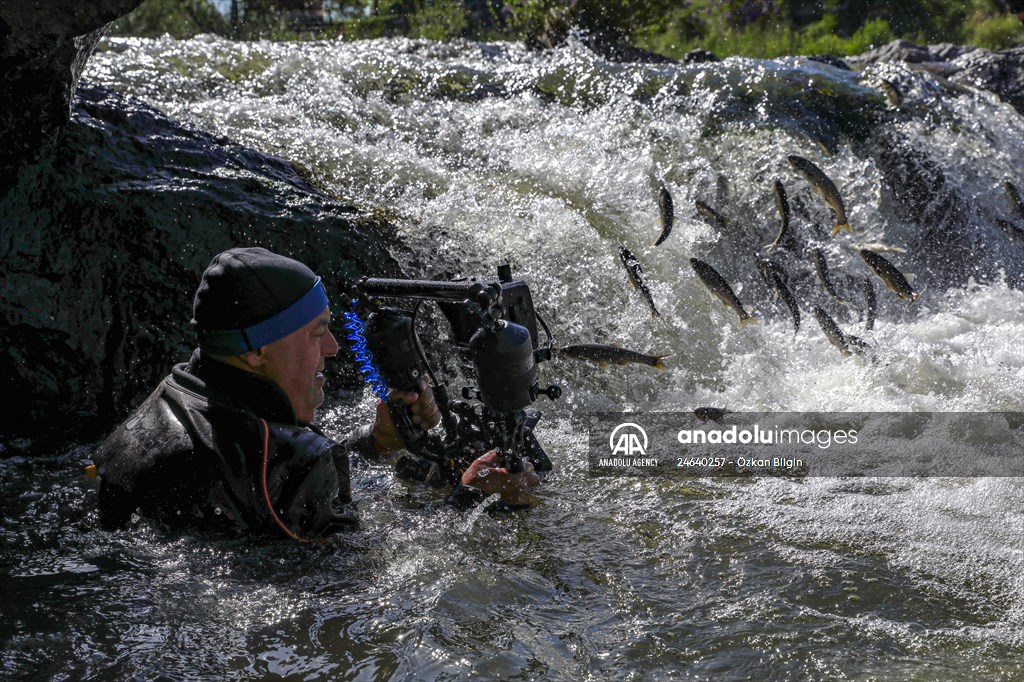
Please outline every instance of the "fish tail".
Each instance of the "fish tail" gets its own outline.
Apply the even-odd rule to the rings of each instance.
[[[837,222],[834,227],[832,232],[832,236],[834,236],[841,232],[844,229],[851,234],[855,234],[849,222]]]
[[[673,357],[670,355],[666,355],[662,356],[656,356],[655,361],[652,366],[657,369],[662,370],[666,370],[667,366],[664,360],[669,357]]]
[[[756,326],[757,321],[755,317],[748,315],[741,317],[739,323],[741,328],[746,324],[755,324]]]

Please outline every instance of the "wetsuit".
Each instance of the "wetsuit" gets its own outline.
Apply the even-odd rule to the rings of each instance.
[[[106,439],[92,455],[100,476],[99,505],[101,523],[109,529],[124,526],[135,512],[171,528],[198,528],[238,534],[294,535],[308,539],[355,527],[356,521],[351,502],[349,451],[373,453],[368,427],[341,444],[298,422],[287,396],[276,384],[260,376],[205,357],[198,349],[188,363],[178,364],[139,408]]]

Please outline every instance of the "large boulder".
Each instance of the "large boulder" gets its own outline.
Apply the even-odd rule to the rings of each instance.
[[[952,63],[961,69],[952,80],[994,92],[1004,101],[1010,104],[1019,112],[1024,114],[1024,47],[1018,47],[995,52],[979,49],[968,51],[953,59]]]
[[[935,61],[940,61],[927,47],[918,45],[906,40],[898,39],[847,60],[859,63],[870,63],[880,61],[903,61],[909,63],[919,63]]]
[[[0,431],[5,437],[67,436],[79,442],[100,435],[143,398],[174,363],[188,358],[194,340],[188,323],[191,299],[202,271],[216,252],[238,245],[260,245],[302,260],[321,275],[333,295],[362,274],[401,275],[393,249],[400,248],[384,220],[362,216],[310,185],[291,163],[182,126],[140,102],[102,88],[82,85],[74,103],[74,113],[59,142],[39,163],[22,165],[13,188],[0,199],[0,392],[5,398]]]
[[[0,104],[0,193],[8,185],[21,161],[34,159],[55,141],[61,129],[70,119],[71,102],[78,80],[87,60],[108,23],[136,8],[143,0],[92,0],[88,2],[68,2],[61,0],[0,2],[0,78],[4,84]]]
[[[1024,115],[1024,47],[1017,47],[999,51],[942,43],[923,47],[904,40],[896,40],[857,56],[848,58],[849,62],[860,66],[879,61],[901,61],[941,70],[942,74],[957,82],[993,92]]]

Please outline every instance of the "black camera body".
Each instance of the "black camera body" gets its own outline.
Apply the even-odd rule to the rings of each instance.
[[[447,281],[362,278],[353,289],[353,313],[365,321],[361,329],[365,351],[361,368],[370,383],[402,390],[415,390],[423,377],[430,377],[445,436],[425,432],[412,423],[407,407],[399,401],[388,403],[400,434],[411,454],[400,459],[397,468],[399,477],[443,485],[456,482],[472,461],[489,450],[497,450],[509,472],[521,471],[528,460],[538,472],[551,470],[551,462],[532,432],[542,413],[531,406],[541,394],[555,400],[561,393],[557,385],[539,388],[537,364],[551,359],[553,340],[544,320],[536,312],[527,282],[512,279],[509,265],[499,265],[497,278],[464,278]],[[433,371],[416,330],[417,314],[423,301],[436,301],[450,328],[450,337],[468,383],[459,390],[460,399],[453,399],[449,384]],[[417,301],[412,310],[382,305],[381,299]],[[538,321],[547,335],[545,348],[539,345]]]

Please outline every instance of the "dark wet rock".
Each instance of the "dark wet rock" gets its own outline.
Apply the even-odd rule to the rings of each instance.
[[[0,392],[5,398],[0,430],[6,437],[73,434],[77,443],[104,432],[147,394],[174,363],[188,358],[194,339],[188,323],[192,296],[202,271],[215,253],[235,245],[259,245],[299,258],[323,276],[332,297],[362,273],[400,275],[397,262],[388,250],[401,248],[383,221],[364,217],[313,187],[286,161],[184,127],[143,104],[104,88],[82,85],[75,100],[73,116],[56,146],[39,163],[22,166],[15,185],[0,201]]]
[[[686,64],[717,62],[721,60],[714,53],[700,48],[696,48],[684,54],[680,60],[681,63]]]
[[[824,54],[822,55],[815,55],[807,57],[808,60],[827,64],[840,69],[847,70],[851,70],[850,66],[842,59],[833,55]]]
[[[55,141],[61,129],[70,120],[70,106],[76,85],[87,60],[108,23],[132,11],[143,0],[99,0],[87,2],[68,2],[61,0],[18,1],[0,2],[0,72],[3,84],[3,96],[0,105],[0,191],[9,184],[20,162],[35,158]]]
[[[959,46],[946,43],[923,47],[901,39],[857,56],[848,58],[850,62],[859,66],[876,61],[902,61],[913,64],[958,83],[993,92],[1024,115],[1024,46],[1000,51],[993,51],[967,46]]]
[[[608,39],[600,34],[591,34],[582,38],[583,42],[593,51],[609,61],[623,63],[677,63],[672,58],[640,48],[632,46],[626,43]]]
[[[1024,114],[1024,46],[995,52],[979,49],[967,52],[955,58],[952,62],[961,69],[953,78],[954,81],[995,92],[1002,99],[1013,106],[1019,113]]]
[[[951,61],[962,55],[977,49],[971,46],[964,46],[946,43],[929,45],[927,49],[935,61]]]
[[[882,61],[902,61],[910,63],[918,63],[936,61],[936,57],[927,48],[905,40],[894,40],[887,44],[852,58],[858,62],[867,63]]]

